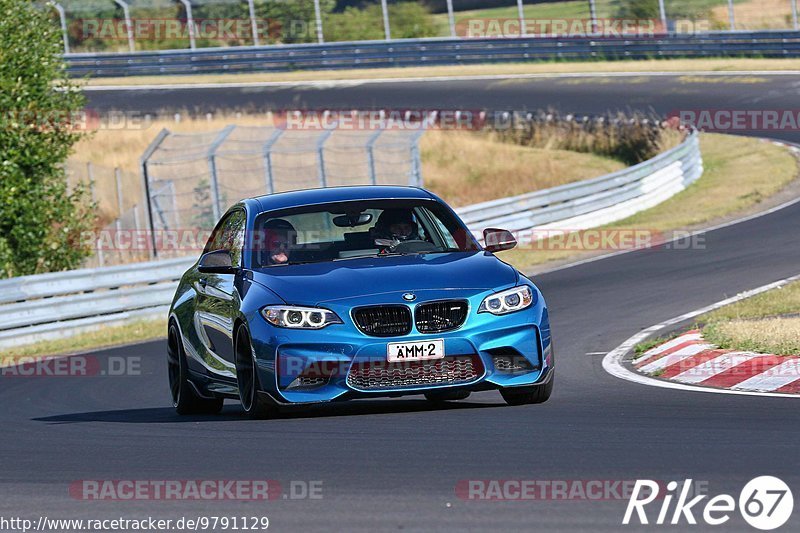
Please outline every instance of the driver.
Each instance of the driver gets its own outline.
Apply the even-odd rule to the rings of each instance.
[[[400,242],[411,240],[419,240],[418,227],[410,210],[402,209],[387,209],[381,213],[376,223],[375,228],[377,237]]]
[[[265,246],[262,252],[260,263],[264,266],[268,266],[284,264],[288,263],[290,259],[291,248],[296,245],[297,239],[297,233],[293,225],[284,219],[270,219],[264,224],[263,229],[265,240]]]

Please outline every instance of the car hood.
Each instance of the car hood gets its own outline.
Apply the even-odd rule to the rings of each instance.
[[[272,267],[254,271],[254,281],[267,287],[288,303],[299,305],[317,305],[327,301],[393,292],[438,289],[494,289],[515,284],[519,278],[515,269],[486,252],[452,253],[360,258],[328,262]]]

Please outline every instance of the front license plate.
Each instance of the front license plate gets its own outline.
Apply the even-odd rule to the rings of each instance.
[[[414,361],[440,359],[444,358],[444,339],[436,339],[432,340],[403,343],[387,343],[387,358],[388,362],[393,362]]]

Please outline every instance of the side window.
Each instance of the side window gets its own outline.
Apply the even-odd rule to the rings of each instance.
[[[245,214],[243,210],[238,209],[231,213],[220,222],[214,231],[205,248],[204,253],[220,250],[228,250],[231,254],[233,266],[237,267],[241,266],[244,241]]]

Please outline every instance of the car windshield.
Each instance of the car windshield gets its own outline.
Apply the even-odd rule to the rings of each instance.
[[[301,207],[263,213],[257,217],[251,237],[254,268],[344,260],[362,257],[473,251],[480,249],[473,237],[449,209],[435,200],[416,199],[412,200],[377,200],[344,202]]]

